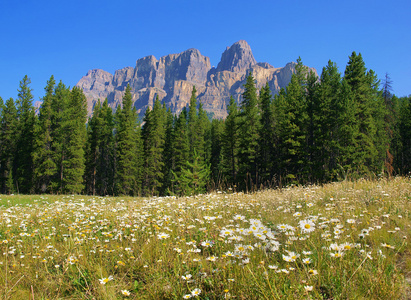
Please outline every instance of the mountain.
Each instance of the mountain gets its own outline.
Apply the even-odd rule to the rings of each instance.
[[[282,88],[287,86],[295,69],[295,63],[292,62],[281,68],[275,68],[267,63],[257,63],[247,42],[240,40],[224,51],[217,67],[211,67],[209,58],[202,55],[198,49],[189,49],[181,53],[164,56],[158,60],[153,56],[148,56],[137,60],[135,67],[126,67],[117,71],[113,74],[99,69],[91,70],[75,85],[83,89],[88,101],[88,112],[91,113],[99,98],[102,102],[106,97],[111,108],[115,109],[121,103],[127,84],[131,85],[134,104],[139,114],[143,115],[148,106],[152,108],[157,95],[175,113],[179,113],[183,107],[188,106],[193,86],[197,88],[197,99],[202,103],[205,110],[214,114],[214,117],[223,118],[227,115],[226,108],[231,95],[240,103],[247,74],[251,71],[256,81],[256,85],[259,89],[268,82],[272,93],[276,94]]]

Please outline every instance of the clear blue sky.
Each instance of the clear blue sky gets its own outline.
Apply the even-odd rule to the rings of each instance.
[[[393,81],[394,93],[399,96],[411,95],[411,0],[396,1],[368,0],[319,1],[295,0],[277,1],[209,0],[139,1],[111,0],[78,0],[62,1],[0,0],[0,96],[5,100],[11,97],[16,98],[20,80],[27,74],[31,78],[34,100],[38,100],[43,96],[46,82],[51,75],[72,88],[89,69],[99,68],[112,73],[116,70],[128,66],[135,66],[135,60],[148,55],[159,57],[173,53],[178,53],[190,48],[197,48],[204,55],[209,56],[212,65],[217,65],[225,48],[242,39],[248,42],[258,62],[267,62],[276,67],[281,67],[301,56],[303,63],[318,70],[318,74],[330,59],[338,64],[339,70],[343,73],[350,54],[354,51],[362,53],[367,68],[374,70],[381,79],[388,71]]]

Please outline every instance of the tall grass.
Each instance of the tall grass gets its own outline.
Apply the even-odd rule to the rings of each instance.
[[[411,277],[411,248],[409,244],[411,220],[411,179],[396,178],[392,180],[341,182],[322,186],[292,187],[249,194],[221,192],[193,197],[162,197],[146,198],[63,196],[0,196],[0,299],[232,299],[406,299],[411,296],[407,280]]]

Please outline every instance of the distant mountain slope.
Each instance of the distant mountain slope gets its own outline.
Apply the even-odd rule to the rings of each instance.
[[[267,63],[257,63],[247,42],[240,40],[224,51],[220,61],[216,68],[210,66],[210,61],[208,57],[204,56],[196,49],[189,49],[181,53],[164,56],[158,60],[153,56],[148,56],[137,60],[135,67],[126,67],[116,71],[114,75],[99,69],[91,70],[75,85],[83,89],[88,101],[88,110],[90,114],[99,98],[102,102],[107,97],[110,107],[115,109],[121,102],[127,84],[131,85],[134,104],[139,114],[143,115],[147,107],[152,107],[157,95],[175,113],[179,113],[189,102],[193,86],[195,84],[197,91],[197,99],[202,103],[205,110],[214,113],[214,117],[221,118],[226,116],[226,106],[231,95],[240,103],[246,76],[251,70],[259,89],[268,82],[273,94],[277,93],[280,89],[287,86],[295,69],[295,63],[292,62],[281,68],[275,68]]]

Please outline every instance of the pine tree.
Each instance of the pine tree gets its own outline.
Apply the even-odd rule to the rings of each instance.
[[[183,188],[179,180],[184,169],[185,169],[190,158],[190,151],[188,131],[187,118],[187,111],[184,107],[179,116],[176,118],[173,133],[172,150],[173,148],[173,166],[172,170],[173,174],[173,182],[172,187],[169,191],[169,193],[174,193],[179,194],[183,193]]]
[[[85,192],[89,194],[96,195],[97,191],[98,181],[98,163],[100,156],[101,135],[103,127],[103,123],[101,113],[101,103],[99,99],[97,103],[94,107],[92,116],[89,120],[87,126],[87,138],[85,154]]]
[[[258,161],[259,149],[260,118],[258,104],[257,93],[255,85],[254,78],[250,72],[246,78],[246,82],[244,85],[245,90],[242,95],[243,99],[240,108],[239,138],[240,142],[239,162],[239,166],[241,178],[241,182],[245,183],[247,190],[253,186],[258,187],[259,183],[258,173],[259,169]]]
[[[141,137],[140,128],[137,122],[137,115],[135,109],[132,105],[131,87],[128,84],[123,97],[122,109],[117,109],[116,132],[116,194],[121,195],[135,195],[139,194],[141,186]]]
[[[186,161],[186,166],[182,168],[179,174],[173,172],[175,179],[174,179],[178,184],[178,194],[183,195],[195,195],[206,192],[207,183],[210,176],[210,166],[205,163],[197,153],[198,152],[194,151],[193,163]]]
[[[159,195],[163,180],[164,155],[165,135],[166,113],[161,105],[159,98],[157,97],[152,111],[148,108],[144,119],[145,123],[142,130],[142,134],[144,147],[144,174],[143,185],[144,193],[154,195]]]
[[[1,127],[0,138],[1,142],[0,147],[0,192],[3,194],[10,194],[15,192],[15,181],[13,177],[13,165],[16,152],[17,143],[15,138],[17,135],[17,111],[14,102],[15,101],[11,98],[6,101],[6,102],[1,111]]]
[[[63,192],[68,193],[81,193],[84,188],[83,179],[85,168],[85,158],[84,156],[86,140],[86,119],[87,117],[86,98],[81,89],[75,86],[71,91],[68,104],[68,108],[65,113],[64,125],[64,129],[66,133],[66,154],[63,162],[64,170],[65,170],[63,180]]]
[[[268,83],[260,90],[259,98],[261,113],[261,124],[259,136],[260,136],[259,145],[260,151],[260,155],[259,159],[261,167],[260,175],[263,181],[271,181],[273,177],[274,173],[275,142],[275,128],[274,112],[272,103],[272,99],[270,89]]]
[[[67,111],[69,107],[70,89],[67,87],[60,81],[54,92],[54,97],[52,97],[51,106],[51,140],[53,159],[56,165],[56,174],[51,178],[50,187],[50,192],[63,193],[63,179],[65,174],[64,163],[66,158],[68,145],[67,140],[66,122],[67,118]]]
[[[33,163],[32,156],[34,145],[34,140],[35,112],[32,103],[33,97],[31,91],[33,90],[28,86],[31,82],[26,74],[20,84],[18,92],[18,97],[16,101],[17,111],[17,117],[18,121],[17,126],[17,141],[16,156],[14,162],[14,166],[13,173],[15,174],[17,182],[17,192],[22,193],[28,193],[32,192],[33,182],[32,183],[33,175]]]
[[[307,127],[308,117],[306,92],[307,78],[307,69],[302,63],[299,57],[296,67],[296,73],[292,75],[291,80],[285,91],[283,89],[275,99],[276,119],[278,123],[277,130],[279,141],[278,147],[279,153],[279,159],[280,177],[287,178],[290,182],[303,181],[306,179],[309,172],[307,161],[307,156],[308,152],[307,145]]]
[[[224,172],[225,176],[230,184],[234,185],[237,181],[237,176],[239,169],[238,165],[239,145],[239,113],[236,101],[233,97],[230,97],[230,101],[227,107],[228,116],[225,120],[224,127],[223,149],[223,153],[224,161],[223,159]]]
[[[314,168],[316,173],[316,178],[321,182],[328,181],[336,178],[338,171],[338,159],[340,144],[338,132],[342,124],[338,122],[345,113],[345,108],[342,104],[342,90],[341,75],[338,70],[337,65],[329,60],[327,66],[323,68],[314,105],[316,118],[314,131],[315,137],[315,164]]]
[[[211,125],[211,147],[210,164],[211,178],[215,189],[219,189],[222,188],[224,171],[223,168],[223,150],[224,128],[224,124],[223,120],[213,119]]]
[[[362,174],[369,171],[374,164],[377,153],[374,143],[376,132],[376,128],[373,116],[373,112],[372,89],[370,85],[370,80],[367,76],[365,65],[361,55],[353,52],[346,67],[344,77],[351,90],[352,97],[354,101],[356,109],[356,118],[358,121],[358,131],[355,136],[356,142],[356,150],[353,159],[353,163],[358,172]]]
[[[51,192],[50,181],[52,177],[56,174],[57,168],[53,159],[52,138],[52,114],[51,105],[54,97],[55,81],[53,76],[51,76],[47,83],[45,90],[46,94],[43,98],[43,102],[40,108],[39,113],[37,126],[35,128],[35,144],[33,153],[34,173],[36,191],[43,192]]]
[[[174,142],[173,143],[174,135],[174,124],[173,126],[174,118],[170,108],[167,111],[163,104],[163,110],[166,110],[166,118],[165,130],[165,134],[164,151],[163,153],[164,163],[162,171],[163,175],[162,176],[163,179],[161,187],[161,194],[166,195],[172,188],[172,182],[173,176],[172,172],[174,159],[173,161],[174,148],[173,150]]]
[[[114,195],[114,178],[115,174],[114,159],[114,137],[113,133],[114,129],[114,122],[112,109],[108,106],[108,102],[107,97],[104,102],[100,111],[100,115],[102,120],[102,127],[100,137],[99,154],[97,169],[98,178],[97,183],[97,190],[99,195]]]

